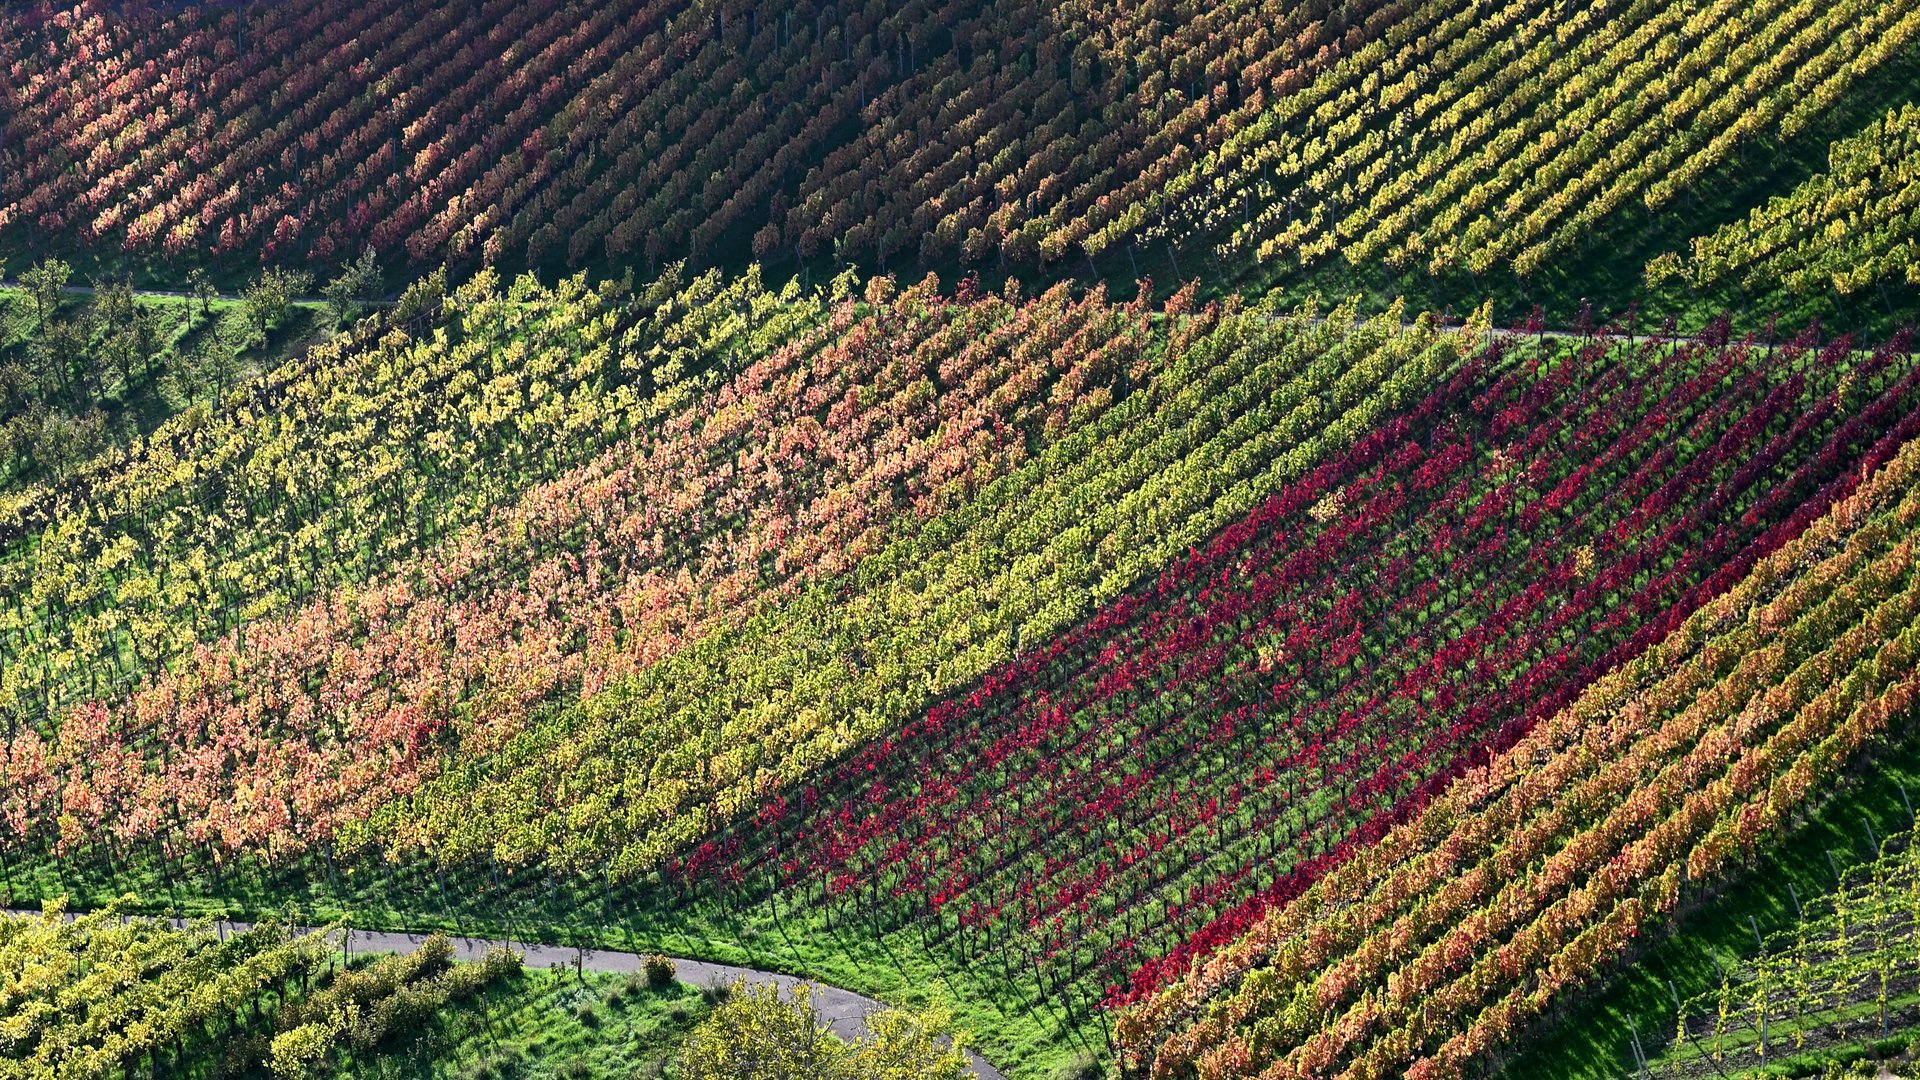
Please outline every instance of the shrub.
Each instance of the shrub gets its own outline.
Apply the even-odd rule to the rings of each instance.
[[[649,986],[656,989],[665,987],[673,982],[678,971],[672,959],[660,954],[650,954],[643,960],[642,971]]]

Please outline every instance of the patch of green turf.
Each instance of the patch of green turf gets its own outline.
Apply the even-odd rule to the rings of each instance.
[[[620,1080],[668,1075],[669,1064],[689,1033],[711,1010],[710,1000],[699,990],[678,981],[662,988],[649,988],[641,977],[553,969],[530,970],[493,985],[458,1008],[443,1010],[427,1028],[378,1054],[342,1062],[336,1076],[460,1080]]]
[[[533,871],[446,870],[419,863],[377,866],[318,856],[271,869],[255,859],[221,868],[172,862],[165,873],[151,853],[121,853],[110,866],[98,851],[76,859],[5,865],[0,880],[12,907],[35,907],[41,898],[66,895],[73,910],[90,910],[127,891],[141,896],[143,911],[255,920],[295,905],[306,920],[372,929],[418,931],[441,929],[469,935],[691,957],[801,975],[898,1005],[916,1007],[943,1002],[983,1056],[1016,1078],[1050,1078],[1108,1058],[1104,1035],[1096,1023],[1074,1022],[1039,989],[1034,971],[1008,969],[991,956],[957,970],[951,957],[923,949],[910,929],[875,937],[869,927],[813,911],[728,906],[707,897],[679,899],[671,890],[646,881],[608,891],[600,882]]]

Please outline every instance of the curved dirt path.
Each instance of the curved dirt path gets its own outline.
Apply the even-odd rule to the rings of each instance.
[[[815,1011],[837,1036],[850,1040],[865,1034],[867,1014],[886,1007],[879,1001],[833,986],[787,974],[685,958],[673,957],[677,980],[699,987],[726,985],[743,978],[750,985],[771,985],[787,993],[803,982],[813,983]],[[573,966],[577,959],[582,969],[603,972],[630,973],[642,970],[643,955],[613,950],[581,949],[506,940],[450,936],[456,958],[469,961],[479,960],[490,947],[507,947],[522,953],[528,967]],[[349,951],[378,952],[407,952],[425,941],[428,934],[356,930],[347,931]],[[1005,1080],[1002,1074],[973,1051],[968,1052],[974,1075],[985,1080]],[[248,923],[219,923],[228,930],[244,930]]]
[[[883,1003],[848,990],[792,975],[674,956],[677,980],[698,987],[726,985],[741,979],[752,985],[770,985],[787,994],[804,981],[813,985],[815,1012],[837,1036],[851,1040],[866,1034],[866,1016],[885,1007]],[[478,962],[490,948],[503,947],[522,953],[527,967],[574,966],[597,972],[634,973],[642,971],[644,954],[602,949],[579,949],[512,940],[449,935],[456,959]],[[429,934],[354,929],[343,930],[345,952],[410,952],[426,940]],[[1005,1080],[1004,1075],[973,1051],[968,1051],[973,1074],[983,1080]],[[221,920],[212,924],[219,936],[250,930],[252,923]],[[15,916],[38,915],[38,911],[16,910],[6,912]],[[171,918],[173,925],[182,927],[186,920]]]

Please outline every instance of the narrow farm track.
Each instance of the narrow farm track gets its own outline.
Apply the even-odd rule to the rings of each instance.
[[[867,1015],[886,1007],[883,1003],[851,991],[788,974],[673,956],[678,980],[697,987],[729,985],[740,979],[751,985],[771,985],[786,994],[805,981],[817,987],[812,1000],[817,1014],[837,1036],[851,1040],[865,1035]],[[455,958],[470,962],[479,961],[489,949],[502,947],[521,952],[527,967],[568,967],[577,964],[584,970],[613,973],[636,973],[642,971],[645,954],[603,949],[582,949],[505,939],[450,936]],[[425,942],[430,934],[349,928],[344,933],[343,948],[349,953],[409,952]],[[1003,1073],[969,1049],[972,1073],[983,1080],[1005,1080]],[[217,934],[244,933],[255,925],[249,922],[220,920],[214,924]],[[6,913],[17,916],[37,916],[37,911],[11,910]],[[169,920],[175,927],[184,927],[186,920],[174,918]]]
[[[477,962],[489,948],[506,946],[522,953],[526,964],[531,967],[570,966],[578,962],[583,969],[602,972],[629,973],[642,971],[644,955],[630,952],[574,948],[508,940],[462,937],[450,938],[457,958]],[[817,989],[813,999],[816,1011],[836,1035],[850,1040],[865,1035],[867,1015],[886,1007],[880,1002],[839,987],[813,982]],[[788,994],[805,980],[793,975],[674,956],[677,979],[698,987],[725,985],[744,979],[750,985],[771,985]],[[360,930],[349,930],[348,949],[369,952],[408,952],[426,940],[427,934]],[[970,1050],[973,1074],[986,1080],[1004,1080],[1003,1074]],[[231,931],[244,931],[249,924],[228,922],[220,924]]]
[[[136,298],[185,300],[197,298],[191,292],[167,290],[133,289],[130,294]],[[68,285],[61,288],[62,295],[82,297],[92,297],[97,291],[94,286]],[[290,303],[305,306],[323,306],[330,302],[323,296],[299,296],[290,299]],[[238,292],[215,292],[210,298],[214,300],[239,303],[243,298]],[[382,299],[356,301],[363,307],[393,307],[397,301]],[[17,281],[0,280],[0,291],[20,291],[24,287]]]

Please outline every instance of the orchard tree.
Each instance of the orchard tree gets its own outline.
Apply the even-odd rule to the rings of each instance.
[[[59,259],[50,257],[22,274],[21,284],[34,304],[36,329],[43,325],[48,315],[58,309],[61,295],[72,276],[71,266]]]
[[[134,372],[137,347],[132,335],[135,307],[131,283],[127,279],[94,281],[94,299],[87,313],[91,324],[91,331],[98,334],[100,342],[96,355],[114,369],[124,381],[130,381]]]
[[[95,408],[76,418],[56,408],[48,412],[42,419],[32,441],[31,452],[36,461],[48,472],[57,478],[64,477],[76,467],[100,453],[107,443],[104,416]]]
[[[224,395],[246,370],[239,356],[239,350],[232,344],[222,339],[213,341],[203,352],[200,365],[202,384],[213,391],[216,397]]]
[[[154,362],[166,345],[166,327],[160,309],[155,305],[135,300],[132,310],[132,318],[126,333],[131,340],[133,352],[140,360],[146,374],[152,375]]]
[[[344,324],[358,314],[361,301],[372,299],[379,288],[381,280],[374,250],[369,245],[358,261],[345,264],[338,276],[328,282],[323,291],[338,323]]]
[[[298,296],[312,286],[312,276],[304,271],[290,271],[279,268],[269,268],[251,285],[242,290],[241,298],[257,337],[264,341],[270,328],[277,326]]]
[[[132,381],[136,370],[152,375],[154,360],[164,346],[165,328],[159,309],[136,298],[129,279],[95,281],[95,299],[88,312],[93,330],[99,338],[98,354],[126,381]]]
[[[684,1080],[786,1080],[795,1076],[825,1080],[958,1080],[969,1068],[963,1048],[952,1038],[945,1016],[886,1009],[867,1017],[868,1034],[850,1044],[834,1035],[815,1015],[813,986],[802,983],[784,998],[776,987],[736,981],[728,997],[691,1035],[678,1059],[678,1075]]]
[[[90,313],[99,329],[110,336],[128,327],[131,323],[134,304],[132,287],[129,278],[94,280],[94,295]]]
[[[87,377],[84,361],[88,346],[88,330],[79,323],[69,319],[57,319],[43,325],[30,343],[28,353],[34,372],[42,387],[57,388],[62,395],[72,395],[75,370],[79,369],[83,379]]]
[[[193,300],[198,303],[202,320],[211,320],[211,302],[219,295],[209,273],[203,268],[196,267],[189,271],[187,277],[188,291]]]
[[[899,1009],[885,1009],[867,1016],[867,1035],[855,1041],[845,1061],[844,1075],[850,1080],[869,1077],[873,1080],[956,1080],[969,1072],[969,1062],[963,1047],[952,1034],[949,1018],[942,1012],[916,1012]]]

